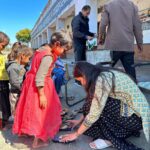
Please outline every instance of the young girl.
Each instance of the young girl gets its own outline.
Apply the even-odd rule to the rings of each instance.
[[[9,39],[7,35],[5,33],[1,32],[0,33],[0,121],[2,118],[2,128],[4,128],[6,123],[8,120],[11,114],[10,111],[9,94],[8,76],[7,72],[5,68],[5,63],[7,58],[2,54],[2,50],[4,50],[4,49],[9,43]]]
[[[87,93],[87,100],[83,108],[84,113],[80,120],[71,122],[75,125],[81,124],[78,130],[74,133],[66,135],[62,138],[62,142],[68,142],[77,139],[80,135],[85,134],[93,138],[94,142],[90,143],[90,147],[93,149],[103,149],[112,146],[119,150],[143,150],[137,147],[131,143],[129,143],[126,139],[132,136],[136,136],[136,137],[140,136],[140,129],[144,131],[145,138],[149,141],[150,131],[150,107],[145,97],[138,87],[130,77],[126,74],[122,72],[110,68],[102,67],[95,66],[86,62],[80,62],[76,64],[74,71],[74,77],[84,86]]]
[[[33,148],[37,148],[38,147],[48,145],[44,143],[41,145],[38,144],[39,139],[40,139],[45,142],[50,138],[52,139],[56,134],[59,130],[62,121],[61,120],[61,105],[52,80],[50,77],[52,69],[54,64],[57,59],[57,57],[61,55],[67,47],[68,41],[64,39],[61,33],[55,33],[51,36],[51,40],[50,45],[46,45],[35,52],[32,62],[30,71],[27,73],[26,78],[23,84],[22,91],[16,110],[15,119],[14,121],[13,132],[19,135],[25,134],[30,135],[35,137],[33,143]]]
[[[28,48],[24,48],[18,47],[18,49],[13,49],[11,53],[9,54],[8,58],[9,60],[7,64],[6,65],[7,70],[9,77],[9,81],[11,86],[9,98],[10,98],[11,111],[12,119],[13,120],[15,112],[16,105],[20,94],[22,82],[23,82],[23,78],[25,74],[26,71],[25,71],[24,67],[28,62],[31,57],[32,57],[32,53],[33,53],[32,49]]]
[[[14,52],[18,50],[20,48],[22,48],[22,44],[19,42],[15,42],[12,47],[10,55],[9,53],[8,55],[8,59],[9,61],[14,60],[14,56],[16,54],[12,52]]]

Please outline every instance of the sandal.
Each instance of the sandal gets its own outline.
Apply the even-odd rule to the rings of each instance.
[[[67,120],[71,120],[75,118],[75,116],[71,114],[72,115],[66,116],[63,117],[63,122],[66,122]]]
[[[65,109],[62,110],[61,115],[62,116],[63,116],[67,115],[68,111],[69,110],[65,108]]]
[[[92,149],[96,149],[100,150],[106,148],[113,146],[108,144],[104,141],[106,140],[100,139],[98,139],[93,142],[89,144]]]
[[[73,131],[73,128],[69,127],[69,125],[67,124],[65,124],[60,127],[60,131]]]
[[[61,136],[56,136],[51,140],[55,143],[61,143]]]
[[[65,142],[61,142],[62,136],[55,136],[52,141],[55,143],[59,143],[68,144],[73,142],[75,141],[70,141],[63,143]]]

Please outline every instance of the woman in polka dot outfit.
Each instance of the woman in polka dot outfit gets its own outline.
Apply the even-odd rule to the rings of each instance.
[[[77,80],[81,82],[87,93],[87,99],[83,107],[83,116],[78,120],[74,120],[70,122],[74,125],[72,126],[77,126],[81,124],[79,128],[76,132],[62,136],[61,142],[69,142],[77,139],[80,135],[84,134],[89,136],[93,138],[93,142],[89,146],[94,149],[101,149],[106,148],[112,146],[119,150],[143,150],[137,147],[128,141],[126,139],[132,136],[138,137],[140,136],[140,132],[143,128],[146,140],[149,141],[150,129],[150,107],[145,97],[136,84],[128,75],[120,71],[109,68],[99,66],[95,66],[86,62],[78,62],[75,67],[74,72],[74,76]]]

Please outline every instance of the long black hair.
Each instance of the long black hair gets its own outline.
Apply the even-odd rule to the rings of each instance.
[[[73,73],[75,78],[82,77],[83,77],[87,80],[86,81],[85,89],[87,93],[87,97],[88,99],[92,99],[94,96],[95,89],[96,83],[98,76],[100,76],[100,74],[104,82],[105,78],[108,83],[108,85],[110,84],[107,80],[105,74],[102,73],[104,72],[108,72],[112,74],[112,92],[114,92],[115,86],[115,78],[114,74],[111,70],[110,68],[104,67],[102,65],[98,64],[99,65],[94,65],[87,62],[78,62],[75,66],[74,71]]]

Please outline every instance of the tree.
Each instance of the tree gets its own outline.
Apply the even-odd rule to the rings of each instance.
[[[20,31],[16,33],[16,39],[20,42],[29,44],[28,43],[30,42],[31,38],[31,30],[27,29],[24,29],[20,30]]]

